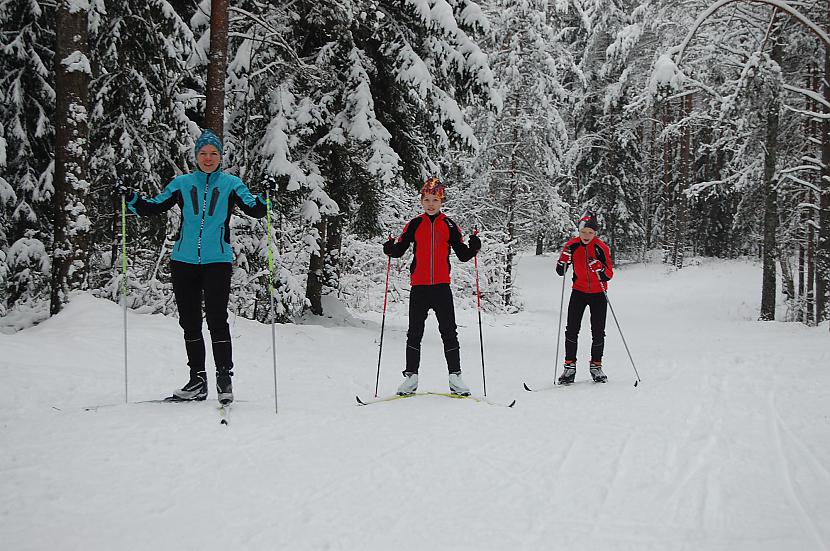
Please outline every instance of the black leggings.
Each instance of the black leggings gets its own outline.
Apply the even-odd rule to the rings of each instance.
[[[573,290],[571,294],[568,307],[567,324],[565,334],[565,360],[577,361],[577,345],[581,322],[586,306],[590,307],[590,319],[592,338],[591,361],[601,361],[604,350],[604,343],[607,308],[607,302],[604,293],[589,293]]]
[[[438,321],[440,334],[442,338],[447,366],[450,373],[456,373],[461,371],[459,346],[452,293],[449,284],[439,284],[435,285],[416,285],[411,287],[409,307],[409,326],[407,334],[406,361],[406,372],[418,374],[420,361],[420,347],[429,310],[434,310]]]
[[[184,338],[191,374],[205,371],[205,347],[202,335],[202,301],[204,296],[205,315],[212,340],[212,348],[216,367],[229,369],[233,366],[231,339],[227,316],[232,268],[231,263],[215,263],[198,265],[175,261],[171,261],[172,284],[179,314],[179,323],[184,331]]]

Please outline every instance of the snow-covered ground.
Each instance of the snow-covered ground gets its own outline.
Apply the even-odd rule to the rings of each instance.
[[[517,279],[527,310],[514,316],[483,316],[488,395],[495,400],[519,400],[513,410],[430,395],[358,408],[353,395],[373,396],[380,314],[356,316],[346,324],[277,326],[279,414],[274,413],[270,327],[240,319],[234,321],[236,403],[229,428],[219,425],[215,400],[196,404],[132,403],[167,395],[188,377],[177,319],[154,315],[129,314],[130,404],[124,404],[121,309],[110,302],[79,295],[59,316],[17,334],[0,336],[0,372],[4,397],[0,405],[0,542],[3,549],[120,550],[129,549],[454,550],[830,550],[830,339],[826,326],[757,322],[761,269],[751,263],[708,261],[670,273],[661,265],[630,265],[619,270],[609,293],[643,380],[639,388],[613,320],[609,314],[606,359],[607,385],[584,383],[540,393],[525,393],[521,384],[543,385],[552,379],[561,280],[552,276],[551,257],[523,257]],[[387,319],[380,387],[383,394],[395,391],[403,362],[406,320],[399,307]],[[482,387],[476,312],[458,312],[465,378],[477,393]],[[433,316],[424,343],[420,390],[446,390],[446,371]],[[583,352],[577,381],[589,378]],[[587,318],[579,349],[588,350]]]

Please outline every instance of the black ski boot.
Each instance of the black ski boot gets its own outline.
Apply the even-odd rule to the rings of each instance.
[[[231,378],[233,375],[231,368],[225,368],[217,367],[216,374],[216,385],[219,404],[228,404],[234,401]]]
[[[558,384],[562,385],[566,385],[574,383],[575,379],[576,369],[576,362],[571,360],[565,360],[563,368],[563,372],[558,379]]]
[[[602,369],[602,362],[592,360],[590,363],[590,373],[592,377],[594,382],[601,383],[607,382],[607,377],[604,373]]]
[[[205,371],[191,372],[190,379],[186,385],[179,390],[176,390],[170,398],[171,401],[202,401],[206,399],[208,391]]]

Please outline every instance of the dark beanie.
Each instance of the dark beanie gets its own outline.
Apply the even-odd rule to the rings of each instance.
[[[595,213],[590,210],[586,210],[585,214],[581,217],[577,227],[581,230],[583,228],[590,228],[598,232],[598,225]]]

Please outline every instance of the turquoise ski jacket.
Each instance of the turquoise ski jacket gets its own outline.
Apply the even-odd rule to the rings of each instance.
[[[167,211],[177,203],[181,209],[182,217],[171,256],[173,260],[192,264],[231,263],[233,259],[230,237],[230,218],[235,205],[248,215],[259,219],[266,215],[266,202],[262,196],[254,197],[246,186],[239,178],[218,170],[208,174],[197,170],[174,178],[158,196],[147,199],[137,193],[126,203],[130,211],[140,216],[154,215]]]

